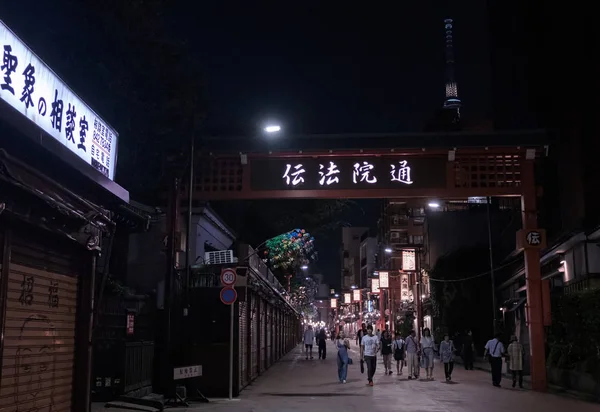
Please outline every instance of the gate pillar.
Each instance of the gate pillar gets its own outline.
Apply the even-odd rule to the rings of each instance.
[[[530,343],[531,375],[532,389],[538,391],[545,391],[547,388],[545,350],[545,339],[541,273],[540,250],[535,248],[524,248],[524,254],[527,300],[527,317]],[[522,193],[522,219],[524,231],[538,229],[537,222],[536,190],[534,170],[534,160],[528,160],[522,159],[521,173]]]

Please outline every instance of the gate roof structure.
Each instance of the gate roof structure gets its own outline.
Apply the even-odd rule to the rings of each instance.
[[[545,131],[540,130],[485,133],[355,134],[318,135],[242,138],[203,138],[203,154],[194,183],[194,196],[203,200],[307,198],[396,198],[432,197],[448,199],[482,196],[521,196],[521,166],[523,161],[541,155],[547,142]],[[370,172],[365,179],[364,172]]]

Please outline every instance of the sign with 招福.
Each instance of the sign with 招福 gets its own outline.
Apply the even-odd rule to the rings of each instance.
[[[81,99],[0,20],[0,52],[2,56],[0,63],[0,98],[66,148],[109,179],[114,180],[114,174],[117,158],[117,146],[118,134]]]
[[[409,188],[421,189],[428,188],[445,188],[447,183],[446,176],[446,159],[442,157],[434,157],[428,158],[407,156],[373,157],[349,156],[332,158],[326,157],[308,158],[304,157],[281,159],[253,159],[251,166],[251,185],[253,190],[289,190],[378,189]]]

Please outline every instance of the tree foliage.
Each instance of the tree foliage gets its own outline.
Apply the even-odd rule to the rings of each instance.
[[[564,369],[579,368],[586,372],[592,373],[600,380],[600,316],[600,290],[588,290],[578,293],[565,295],[555,298],[553,302],[553,321],[547,335],[547,342],[550,348],[548,356],[549,364]]]

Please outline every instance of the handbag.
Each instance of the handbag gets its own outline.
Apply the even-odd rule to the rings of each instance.
[[[349,357],[348,360],[348,365],[353,365],[353,359]]]
[[[365,370],[364,364],[364,360],[361,359],[360,362],[360,366],[361,374],[364,374]]]

